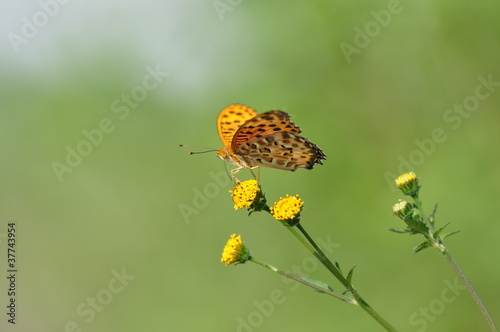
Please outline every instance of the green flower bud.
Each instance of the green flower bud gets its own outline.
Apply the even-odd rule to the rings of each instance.
[[[407,201],[403,200],[399,200],[399,202],[394,205],[393,206],[392,211],[393,209],[393,214],[397,216],[403,220],[405,220],[409,219],[413,217],[413,211],[414,209],[412,204]]]

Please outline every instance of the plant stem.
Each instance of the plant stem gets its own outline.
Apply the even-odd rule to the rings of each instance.
[[[489,327],[492,332],[499,332],[493,320],[484,303],[481,299],[479,295],[466,275],[457,263],[453,258],[450,253],[441,240],[440,236],[434,237],[434,226],[430,219],[425,214],[423,209],[423,205],[417,194],[412,197],[416,205],[420,212],[426,222],[426,224],[429,228],[429,234],[421,233],[431,242],[432,246],[439,250],[444,256],[447,261],[451,266],[455,272],[467,289],[479,308],[481,312],[485,318]]]
[[[360,306],[364,310],[383,327],[390,332],[397,332],[397,330],[370,306],[359,294],[349,281],[344,277],[340,271],[330,260],[318,246],[305,230],[299,222],[295,227],[294,227],[289,225],[284,221],[280,221],[304,246],[328,269],[353,295],[355,302],[351,304]],[[271,213],[269,206],[266,205],[262,208],[269,213]],[[305,280],[298,278],[301,280],[293,279],[299,282],[304,283]],[[296,231],[296,226],[303,235],[303,237]],[[258,263],[264,266],[264,263]],[[307,241],[304,240],[304,236],[307,240]],[[321,291],[325,291],[322,288]]]
[[[320,292],[325,293],[341,300],[350,304],[357,305],[356,300],[341,294],[335,292],[310,282],[302,278],[279,269],[274,267],[259,260],[252,256],[249,259],[249,260],[260,265],[269,269],[277,273],[287,277],[295,281],[303,284],[311,288]]]
[[[357,291],[348,280],[344,277],[340,271],[330,260],[324,253],[316,244],[299,222],[296,226],[301,232],[310,244],[305,245],[308,250],[312,252],[329,271],[352,293],[357,305],[358,305],[377,321],[378,323],[388,331],[398,331],[379,314],[361,297]],[[303,238],[295,231],[293,227],[288,226],[287,228],[297,237]],[[302,243],[304,243],[302,238]]]
[[[413,199],[417,208],[420,212],[423,219],[425,223],[429,228],[432,235],[434,232],[434,225],[427,217],[424,211],[422,202],[421,201],[417,193],[413,196],[411,196]]]
[[[476,303],[487,322],[491,331],[494,332],[499,332],[492,318],[485,305],[476,291],[471,282],[457,263],[453,258],[447,249],[442,252],[445,257],[447,261],[451,266],[463,283],[469,292]]]
[[[340,271],[329,259],[324,253],[317,245],[302,226],[299,222],[296,226],[313,247],[314,248],[308,247],[309,251],[313,253],[331,273],[347,288],[349,288],[350,284]],[[290,227],[290,231],[291,231],[296,233],[294,228]]]

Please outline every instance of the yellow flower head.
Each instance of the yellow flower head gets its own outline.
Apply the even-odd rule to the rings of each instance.
[[[399,202],[394,205],[393,206],[392,211],[393,209],[393,214],[404,220],[412,217],[412,215],[413,209],[412,204],[407,201],[403,200],[400,200]]]
[[[222,255],[221,262],[225,263],[226,266],[232,264],[236,262],[244,263],[249,259],[250,255],[249,250],[245,247],[243,243],[240,235],[233,234],[228,241],[223,251]]]
[[[412,196],[416,194],[418,191],[420,187],[418,183],[418,179],[416,174],[414,172],[410,172],[399,176],[395,181],[396,182],[396,186],[406,195]]]
[[[257,197],[257,193],[261,192],[256,180],[248,180],[243,182],[240,182],[234,187],[232,191],[228,191],[233,194],[232,195],[235,210],[240,209],[248,208],[253,204]]]
[[[299,195],[294,196],[290,196],[287,194],[285,198],[280,198],[280,200],[274,204],[274,206],[270,208],[271,213],[276,220],[285,221],[292,226],[299,222],[300,218],[300,213],[303,207],[303,202]]]

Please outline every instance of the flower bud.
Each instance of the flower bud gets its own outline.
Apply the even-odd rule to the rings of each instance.
[[[226,266],[237,262],[241,263],[245,263],[250,257],[250,252],[243,243],[240,235],[233,234],[228,241],[223,251],[222,255],[221,262],[225,263]]]
[[[256,180],[248,180],[243,182],[238,182],[231,192],[229,191],[232,195],[235,211],[236,209],[253,208],[262,208],[262,205],[265,204],[265,199]]]
[[[295,226],[300,220],[300,213],[303,207],[303,202],[299,195],[294,196],[290,196],[287,194],[285,198],[280,198],[280,200],[274,204],[275,205],[269,209],[274,218],[278,220],[287,222],[291,226]]]
[[[420,187],[418,182],[418,178],[414,172],[410,172],[399,176],[395,181],[397,186],[404,194],[409,196],[413,196],[417,194]]]
[[[394,205],[393,204],[392,211],[393,209],[393,214],[397,216],[403,220],[405,220],[409,219],[413,217],[413,209],[414,211],[412,204],[407,201],[403,200],[399,200],[399,202]]]

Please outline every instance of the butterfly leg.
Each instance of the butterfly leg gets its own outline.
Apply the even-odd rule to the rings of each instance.
[[[249,169],[252,175],[257,181],[257,183],[260,183],[260,167],[258,166],[253,166],[255,167],[250,167]],[[258,170],[257,177],[253,172],[253,170],[256,169]]]
[[[244,168],[243,166],[239,166],[238,168],[233,169],[230,171],[231,177],[233,181],[233,184],[237,184],[241,182],[239,179],[237,179],[235,175],[239,172]]]

